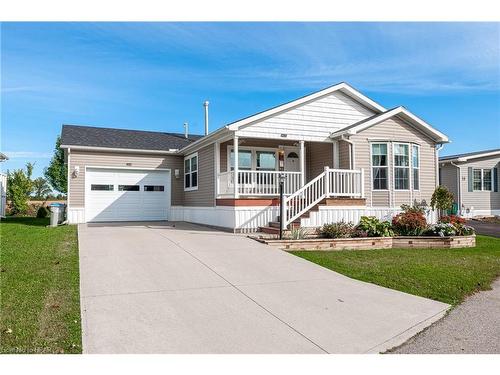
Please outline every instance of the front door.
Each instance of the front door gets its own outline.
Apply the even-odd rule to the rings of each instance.
[[[286,147],[285,149],[284,147],[285,155],[285,171],[298,172],[300,172],[300,164],[299,149],[294,147]]]

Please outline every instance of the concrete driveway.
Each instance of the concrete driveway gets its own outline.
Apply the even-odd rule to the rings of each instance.
[[[444,315],[449,305],[351,279],[289,254],[239,235],[225,233],[185,223],[145,223],[124,223],[126,224],[79,225],[79,235],[83,348],[85,353],[361,353],[380,352],[400,344]]]

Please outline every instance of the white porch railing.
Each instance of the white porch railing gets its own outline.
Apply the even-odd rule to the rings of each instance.
[[[301,185],[301,173],[286,171],[282,172],[278,171],[258,171],[240,170],[238,173],[238,195],[247,196],[275,196],[279,195],[279,174],[285,174],[284,187],[284,195],[290,195],[297,191]],[[227,172],[223,172],[218,175],[218,179],[219,195],[234,195],[234,170]]]
[[[291,223],[324,199],[331,197],[345,197],[362,198],[364,194],[364,174],[363,170],[354,170],[332,169],[326,167],[323,173],[322,173],[292,194],[288,196],[284,199],[280,214],[282,215],[284,229]]]

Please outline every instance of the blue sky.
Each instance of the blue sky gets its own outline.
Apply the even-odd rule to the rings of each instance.
[[[441,152],[445,154],[500,147],[500,24],[474,23],[2,23],[1,28],[1,149],[12,158],[1,166],[3,170],[22,167],[27,161],[36,162],[35,175],[40,175],[49,162],[55,139],[64,123],[162,131],[183,132],[183,122],[189,122],[191,132],[203,133],[203,100],[210,100],[210,128],[214,129],[234,120],[339,82],[346,81],[387,108],[403,105],[449,136],[454,141]]]

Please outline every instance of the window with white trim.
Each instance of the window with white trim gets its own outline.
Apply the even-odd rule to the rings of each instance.
[[[410,169],[409,148],[408,144],[399,143],[395,143],[393,148],[394,154],[394,190],[409,190],[409,175]]]
[[[412,186],[413,190],[419,190],[419,179],[420,159],[420,149],[418,145],[412,145]]]
[[[238,169],[241,170],[251,170],[252,168],[252,151],[250,150],[240,150],[242,149],[238,150]],[[231,170],[234,170],[234,151],[235,150],[231,149],[230,154],[230,166]]]
[[[388,190],[388,162],[387,143],[372,143],[371,146],[372,180],[373,190]]]
[[[492,189],[492,173],[491,169],[473,169],[473,190],[476,191],[491,191]]]
[[[198,188],[198,154],[196,153],[189,156],[184,159],[184,191],[195,190]]]

